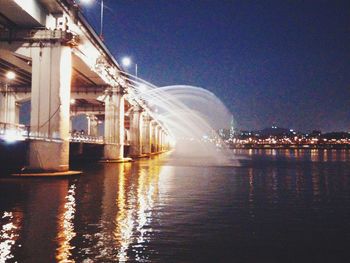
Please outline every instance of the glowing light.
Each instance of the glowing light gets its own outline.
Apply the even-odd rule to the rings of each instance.
[[[90,5],[92,2],[92,0],[80,0],[80,4],[81,3],[85,5]]]
[[[15,79],[16,75],[13,71],[8,71],[6,74],[6,78],[10,80],[11,80]]]
[[[71,99],[70,102],[70,104],[75,104],[76,100],[75,99]]]
[[[124,57],[122,60],[122,65],[126,67],[129,67],[131,64],[131,59],[128,57]]]

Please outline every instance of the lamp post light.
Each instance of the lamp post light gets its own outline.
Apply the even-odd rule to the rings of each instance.
[[[133,61],[129,58],[131,57],[125,57],[123,58],[122,59],[122,65],[127,68],[131,66],[132,62]],[[136,62],[135,64],[135,75],[137,79],[138,76],[138,66]]]
[[[126,57],[122,58],[122,65],[126,67],[129,67],[131,64],[131,59],[129,57]]]

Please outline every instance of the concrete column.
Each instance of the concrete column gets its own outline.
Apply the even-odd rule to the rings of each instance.
[[[143,121],[143,125],[142,144],[142,153],[148,155],[151,153],[151,120],[150,116],[146,115],[144,115]]]
[[[151,124],[151,152],[154,153],[157,151],[157,123],[154,121],[152,121]]]
[[[107,96],[105,102],[105,125],[104,130],[105,134],[104,159],[115,160],[122,159],[124,156],[124,93],[125,95],[123,88],[117,87],[107,91]]]
[[[158,137],[157,135],[158,139],[158,148],[157,152],[161,152],[162,150],[162,127],[160,126],[158,126]]]
[[[161,151],[164,151],[165,147],[165,132],[166,131],[162,130],[161,137]]]
[[[137,105],[138,106],[134,106],[131,112],[130,119],[130,155],[133,157],[140,157],[142,153],[142,143],[141,145],[142,137],[142,131],[141,133],[142,125],[142,111],[141,107]]]
[[[157,124],[157,126],[155,128],[155,151],[156,153],[160,151],[160,144],[159,146],[160,140],[159,142],[160,138],[160,131],[161,127]]]
[[[167,150],[166,147],[166,134],[164,130],[163,133],[163,138],[162,142],[163,146],[163,151]]]
[[[165,133],[164,136],[164,144],[163,142],[166,151],[170,150],[169,149],[169,137],[167,133]]]
[[[88,122],[88,135],[91,136],[97,137],[98,135],[98,120],[96,116],[94,115],[89,115],[87,116]]]
[[[15,102],[15,123],[18,124],[20,123],[20,111],[21,107],[20,103]]]
[[[164,131],[162,128],[161,133],[161,137],[160,144],[161,146],[160,149],[161,147],[160,151],[163,151],[164,149]]]
[[[10,91],[10,90],[6,85],[0,94],[0,122],[14,124],[18,124],[19,120],[19,105],[16,104],[16,98],[15,93]]]
[[[29,168],[33,169],[51,171],[67,171],[69,168],[69,139],[70,105],[71,75],[72,67],[72,53],[70,47],[61,45],[60,43],[52,44],[41,47],[35,47],[31,49],[32,59],[32,80],[31,103],[30,134],[36,138],[31,140],[29,150]]]

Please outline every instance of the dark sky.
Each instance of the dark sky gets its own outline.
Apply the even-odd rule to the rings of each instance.
[[[106,44],[119,61],[125,55],[131,56],[139,67],[139,76],[157,85],[185,84],[203,87],[215,93],[227,106],[234,116],[237,127],[243,129],[259,129],[274,124],[303,131],[318,129],[325,131],[336,130],[350,131],[350,1],[322,0],[235,0],[227,1],[181,0],[105,0],[104,38]],[[99,28],[99,4],[96,2],[83,11],[92,24]]]

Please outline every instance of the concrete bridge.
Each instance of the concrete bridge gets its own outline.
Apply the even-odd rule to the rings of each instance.
[[[76,3],[72,0],[0,0],[0,137],[21,135],[29,141],[28,154],[28,168],[33,170],[50,171],[69,171],[69,142],[81,140],[81,142],[103,144],[103,160],[121,160],[125,157],[124,148],[126,144],[130,145],[129,157],[136,158],[169,149],[170,132],[155,116],[146,102],[137,99],[137,90],[110,52],[82,15]],[[72,121],[74,117],[82,114],[86,115],[88,122],[88,133],[83,136],[73,132]],[[18,122],[22,104],[30,100],[30,126],[25,127]],[[98,134],[98,125],[104,125],[104,135]]]

